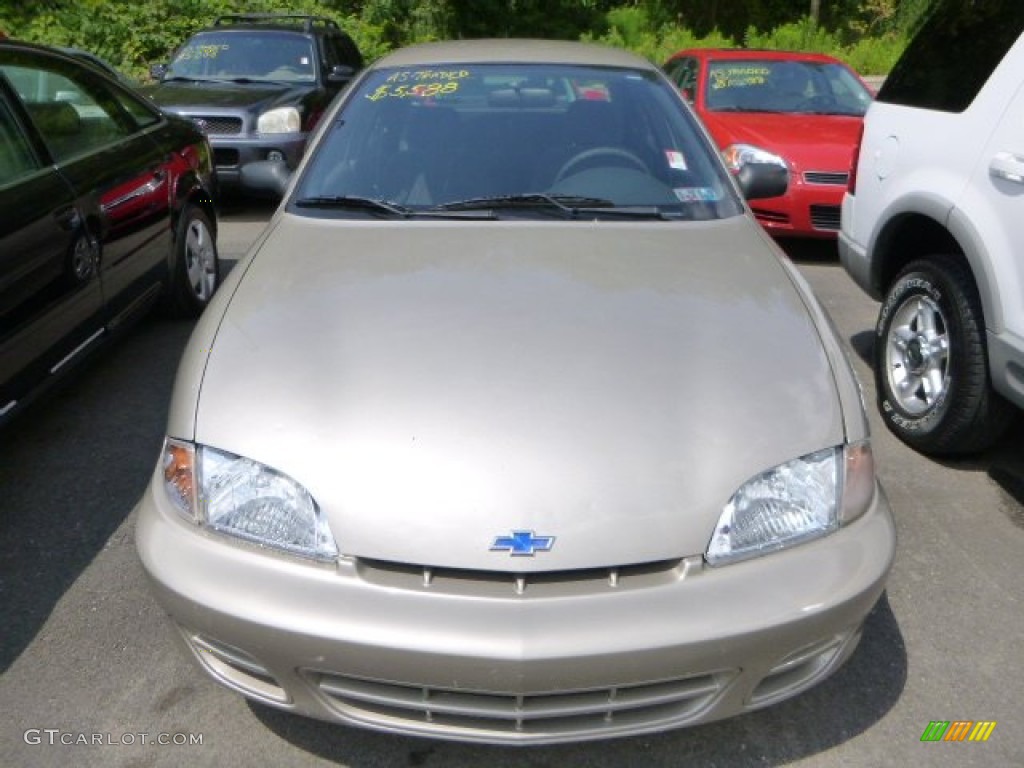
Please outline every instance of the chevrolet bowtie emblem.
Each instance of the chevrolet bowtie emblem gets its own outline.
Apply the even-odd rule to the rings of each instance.
[[[532,556],[537,552],[551,551],[555,540],[554,536],[538,536],[532,531],[515,530],[511,535],[496,536],[489,551],[506,552],[513,556]]]

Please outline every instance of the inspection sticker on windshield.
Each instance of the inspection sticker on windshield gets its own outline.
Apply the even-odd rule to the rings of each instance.
[[[683,153],[676,150],[665,150],[665,155],[670,168],[683,171],[688,170],[688,167]]]
[[[714,189],[706,187],[687,187],[683,188],[676,188],[673,190],[676,197],[682,202],[688,203],[707,202],[715,202],[720,200],[720,196]]]

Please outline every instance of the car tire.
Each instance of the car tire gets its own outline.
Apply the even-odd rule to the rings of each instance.
[[[173,245],[174,251],[169,285],[165,303],[168,313],[176,317],[197,317],[208,304],[219,285],[220,277],[220,264],[213,227],[207,214],[199,208],[190,205],[182,212]]]
[[[958,258],[948,255],[936,255],[909,263],[891,285],[880,308],[875,337],[875,374],[880,412],[888,428],[905,443],[926,454],[939,456],[975,453],[989,447],[1011,423],[1013,411],[1009,403],[992,390],[989,374],[984,319],[979,294],[969,270]]]

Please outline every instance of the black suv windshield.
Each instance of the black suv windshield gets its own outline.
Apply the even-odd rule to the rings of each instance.
[[[210,31],[196,34],[179,50],[170,65],[164,79],[219,80],[284,81],[308,83],[316,81],[313,41],[307,36],[286,31],[259,29],[258,30]]]
[[[562,216],[711,219],[740,214],[743,209],[713,149],[671,85],[657,73],[637,70],[541,64],[463,64],[420,68],[375,70],[354,86],[298,183],[293,201],[360,198],[385,202],[408,212],[489,210],[501,218]],[[331,215],[324,206],[293,206],[301,215]],[[350,205],[332,215],[354,215]]]

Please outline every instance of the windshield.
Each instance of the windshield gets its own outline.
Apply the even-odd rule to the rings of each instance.
[[[194,80],[230,80],[304,82],[315,82],[314,53],[311,40],[305,36],[285,31],[260,30],[256,31],[215,31],[199,33],[190,39],[177,53],[170,65],[164,79],[179,78]]]
[[[357,84],[314,152],[291,200],[294,210],[305,215],[330,215],[329,208],[350,208],[362,215],[382,214],[366,205],[366,200],[383,201],[406,212],[489,210],[500,217],[517,216],[597,214],[702,219],[739,215],[744,210],[711,145],[671,85],[654,72],[559,65],[473,65],[375,70]]]
[[[872,100],[871,94],[849,69],[838,63],[786,60],[744,60],[711,61],[708,66],[705,101],[709,111],[732,111],[828,114],[863,116]]]

